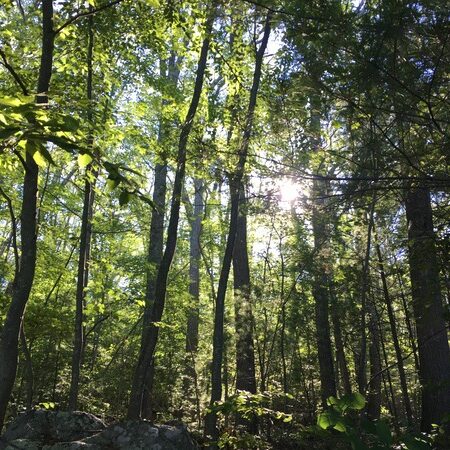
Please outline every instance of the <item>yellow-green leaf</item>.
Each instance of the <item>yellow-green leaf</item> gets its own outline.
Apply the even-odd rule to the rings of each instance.
[[[85,167],[92,161],[92,157],[87,153],[81,154],[81,152],[78,156],[78,164],[80,168],[84,168]]]
[[[46,160],[40,152],[41,151],[35,151],[33,155],[33,158],[37,165],[41,167],[45,167],[46,165]]]
[[[6,106],[16,107],[21,105],[22,102],[18,98],[9,96],[2,96],[4,97],[0,98],[0,104],[2,104]]]

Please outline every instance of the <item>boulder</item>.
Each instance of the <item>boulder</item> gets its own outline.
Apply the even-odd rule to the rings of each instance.
[[[198,450],[198,446],[189,433],[186,426],[182,424],[170,425],[156,425],[144,420],[116,422],[107,427],[99,418],[87,413],[37,410],[29,412],[18,417],[7,429],[1,439],[0,448],[8,450],[100,450],[104,449],[153,450]]]
[[[93,415],[88,413],[76,411],[72,412],[40,410],[33,410],[18,416],[7,428],[3,436],[3,440],[9,442],[19,439],[42,442],[53,442],[74,441],[83,439],[104,429],[105,425],[100,419]]]
[[[38,442],[27,439],[16,439],[14,440],[9,442],[6,446],[7,447],[1,447],[1,445],[0,444],[0,448],[5,448],[7,450],[40,450],[40,447]]]
[[[171,425],[155,425],[147,421],[142,420],[121,422],[111,425],[103,431],[89,438],[84,439],[83,442],[104,448],[124,449],[137,450],[143,449],[156,450],[197,450],[197,445],[188,432],[186,426],[182,425],[173,426]]]

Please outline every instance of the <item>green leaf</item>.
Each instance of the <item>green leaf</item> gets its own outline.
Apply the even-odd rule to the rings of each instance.
[[[78,120],[72,117],[73,116],[66,115],[63,119],[64,125],[65,126],[60,128],[66,130],[71,131],[76,131],[78,130],[80,125]]]
[[[36,163],[39,167],[45,167],[46,165],[46,160],[42,152],[42,143],[36,140],[32,139],[28,139],[26,142],[25,147],[26,151],[31,155]]]
[[[349,394],[348,394],[339,399],[338,404],[340,408],[343,412],[347,409],[360,410],[364,408],[365,406],[366,401],[364,396],[358,392],[355,393]]]
[[[88,153],[83,153],[85,154],[80,153],[78,156],[78,164],[80,168],[84,168],[85,167],[91,163],[93,159]]]
[[[327,400],[327,404],[328,406],[332,406],[338,404],[338,399],[336,397],[332,396],[330,396]]]
[[[320,428],[325,429],[332,427],[336,424],[340,417],[336,411],[332,410],[329,410],[322,413],[318,416],[317,424]]]
[[[120,206],[124,206],[125,205],[129,202],[130,198],[130,194],[128,191],[124,190],[123,190],[120,195],[119,198],[119,202]]]
[[[107,189],[108,191],[112,191],[113,190],[120,184],[120,180],[115,179],[111,178],[108,178],[106,181]]]
[[[339,420],[334,426],[333,428],[338,431],[341,432],[346,432],[347,429],[343,421]]]

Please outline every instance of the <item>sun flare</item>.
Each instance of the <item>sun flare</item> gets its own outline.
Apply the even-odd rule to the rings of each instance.
[[[294,202],[298,199],[300,191],[300,187],[298,183],[288,178],[284,178],[278,182],[278,187],[280,194],[280,205],[283,209],[287,209],[291,208]]]

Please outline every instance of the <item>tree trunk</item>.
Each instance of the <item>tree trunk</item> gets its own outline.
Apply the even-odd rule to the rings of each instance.
[[[327,193],[327,182],[316,178],[313,182],[313,202],[312,223],[314,242],[314,253],[313,284],[312,289],[315,305],[315,314],[316,336],[319,365],[320,374],[322,407],[326,408],[328,396],[336,396],[336,388],[329,319],[329,270],[327,266],[329,257],[327,253],[329,246],[327,242],[328,236],[325,198]],[[320,119],[320,102],[318,96],[311,96],[311,108],[312,150],[316,153],[320,151],[321,130]]]
[[[417,347],[416,340],[416,336],[415,329],[412,324],[411,319],[409,308],[407,302],[406,296],[404,290],[404,283],[401,274],[397,271],[397,278],[400,289],[400,296],[402,300],[402,304],[406,322],[410,344],[413,352],[415,364],[415,368],[417,373],[419,372],[419,367],[420,367]]]
[[[398,336],[395,316],[389,292],[387,281],[380,245],[375,230],[376,240],[376,250],[378,261],[378,268],[379,268],[385,302],[388,314],[389,321],[397,362],[404,405],[408,424],[412,426],[413,419],[407,384],[405,371],[403,361],[403,357]]]
[[[25,171],[21,212],[21,255],[19,267],[15,274],[12,289],[12,298],[1,333],[0,346],[0,432],[3,426],[6,410],[13,387],[16,375],[17,365],[19,336],[23,316],[32,286],[36,267],[37,219],[38,171],[38,167],[31,154],[27,152],[25,158]],[[47,95],[51,78],[54,46],[53,15],[53,4],[51,0],[42,0],[42,40],[41,59],[37,89],[38,95],[36,100],[37,104],[47,104],[48,100]]]
[[[441,295],[438,264],[435,243],[430,196],[429,190],[423,186],[409,189],[406,198],[406,214],[408,226],[409,261],[413,303],[413,308],[417,329],[417,338],[419,358],[419,375],[422,387],[422,412],[421,427],[422,431],[430,432],[433,424],[439,424],[444,416],[450,412],[450,356],[447,332]]]
[[[216,8],[214,7],[207,21],[205,33],[198,64],[193,95],[189,109],[181,130],[178,148],[177,165],[172,195],[172,199],[166,246],[159,268],[155,286],[155,293],[150,316],[151,326],[147,329],[145,339],[142,340],[138,363],[135,369],[127,417],[131,419],[138,419],[141,414],[143,397],[145,389],[145,382],[147,371],[153,358],[158,336],[159,328],[153,324],[161,320],[164,309],[168,275],[175,251],[179,218],[181,198],[185,175],[187,144],[201,95],[206,66],[212,28]]]
[[[366,390],[367,378],[366,374],[367,352],[366,323],[366,316],[368,307],[367,302],[367,297],[369,285],[368,280],[369,280],[370,262],[371,238],[373,226],[374,215],[374,211],[376,200],[375,193],[372,199],[370,212],[369,213],[369,221],[367,234],[366,249],[363,262],[361,281],[361,320],[360,324],[361,344],[357,367],[357,381],[360,393],[364,393]]]
[[[240,205],[237,222],[236,236],[233,253],[233,265],[235,312],[236,348],[236,389],[256,394],[255,361],[253,335],[253,317],[251,299],[250,276],[247,237],[247,225],[245,192],[243,184],[241,182],[240,193]],[[255,419],[250,421],[238,416],[238,423],[246,426],[249,432],[256,432],[256,423]]]
[[[152,212],[147,259],[147,278],[145,298],[145,303],[141,341],[141,345],[145,345],[143,343],[146,335],[151,324],[151,309],[153,304],[155,292],[156,279],[163,253],[164,229],[164,219],[166,204],[166,200],[167,182],[166,181],[168,168],[166,160],[166,155],[164,151],[161,157],[162,161],[155,164],[155,175],[152,200],[157,208]],[[147,372],[142,404],[141,417],[152,420],[153,416],[151,401],[154,377],[155,373],[154,367],[154,359],[151,360],[151,366]],[[179,76],[179,64],[175,52],[172,52],[166,64],[165,60],[160,62],[160,76],[167,79],[170,85],[175,88],[177,84]],[[159,122],[158,139],[158,144],[164,147],[169,125],[162,115]],[[163,99],[162,106],[168,103]]]
[[[31,345],[28,345],[27,339],[25,334],[23,320],[22,325],[20,331],[20,341],[25,360],[24,369],[24,376],[26,383],[26,403],[25,401],[26,410],[28,411],[32,410],[34,387],[34,379],[33,364],[31,356]]]
[[[377,420],[380,418],[381,408],[381,398],[382,370],[380,352],[380,340],[376,308],[373,299],[368,299],[367,303],[369,316],[369,328],[371,339],[369,350],[370,370],[370,381],[368,385],[367,414],[368,418],[372,420]]]
[[[234,174],[230,181],[230,202],[231,206],[228,236],[218,286],[214,321],[213,344],[213,355],[211,375],[211,393],[210,406],[222,398],[222,366],[224,339],[224,312],[226,291],[236,237],[239,209],[239,187],[243,177],[253,125],[254,114],[262,69],[263,58],[270,34],[270,25],[271,13],[269,12],[266,18],[263,37],[256,55],[254,74],[242,141],[239,151],[239,160]],[[217,427],[217,415],[212,412],[207,414],[205,421],[205,434],[212,438],[213,442],[217,441],[219,435]],[[217,444],[213,443],[210,448],[216,448]]]
[[[203,180],[195,178],[194,181],[194,200],[193,215],[191,223],[190,242],[189,290],[190,300],[190,306],[188,311],[186,339],[186,371],[184,381],[184,388],[186,399],[192,402],[199,403],[198,395],[197,380],[195,364],[195,359],[198,347],[199,319],[200,278],[200,269],[199,267],[201,255],[200,239],[202,227],[202,222],[204,207],[204,200],[203,198],[204,186]]]
[[[332,304],[331,309],[331,315],[333,326],[334,339],[335,343],[336,351],[336,358],[338,362],[340,368],[342,381],[345,394],[350,394],[351,390],[350,375],[346,358],[344,346],[342,337],[341,320],[340,315],[339,306],[334,290],[332,281],[330,284],[330,291]]]
[[[379,316],[378,318],[378,325],[380,340],[381,347],[383,355],[384,362],[386,367],[385,372],[387,380],[389,387],[389,392],[391,399],[391,403],[389,402],[389,398],[387,394],[387,396],[389,409],[394,419],[394,425],[396,432],[399,432],[398,414],[397,411],[396,400],[394,392],[391,374],[389,366],[389,362],[387,354],[384,335],[381,328],[381,321]],[[387,393],[387,390],[385,385],[385,389]],[[383,375],[383,381],[385,378]],[[384,382],[386,386],[386,382],[384,381]]]
[[[68,410],[77,410],[81,367],[85,345],[85,329],[84,325],[85,293],[89,277],[89,269],[91,250],[92,225],[95,179],[97,174],[93,173],[93,181],[91,181],[87,172],[86,175],[80,237],[80,241],[77,278],[76,295],[76,307],[74,337],[74,345],[72,357],[71,379]],[[86,89],[87,99],[89,103],[88,108],[88,126],[92,128],[92,117],[93,117],[92,106],[93,95],[92,90],[93,70],[92,66],[93,60],[94,39],[93,20],[92,14],[88,19],[88,37],[87,60],[87,84]],[[92,149],[93,143],[92,129],[88,138],[88,147]],[[86,172],[91,171],[91,164],[86,168]]]

